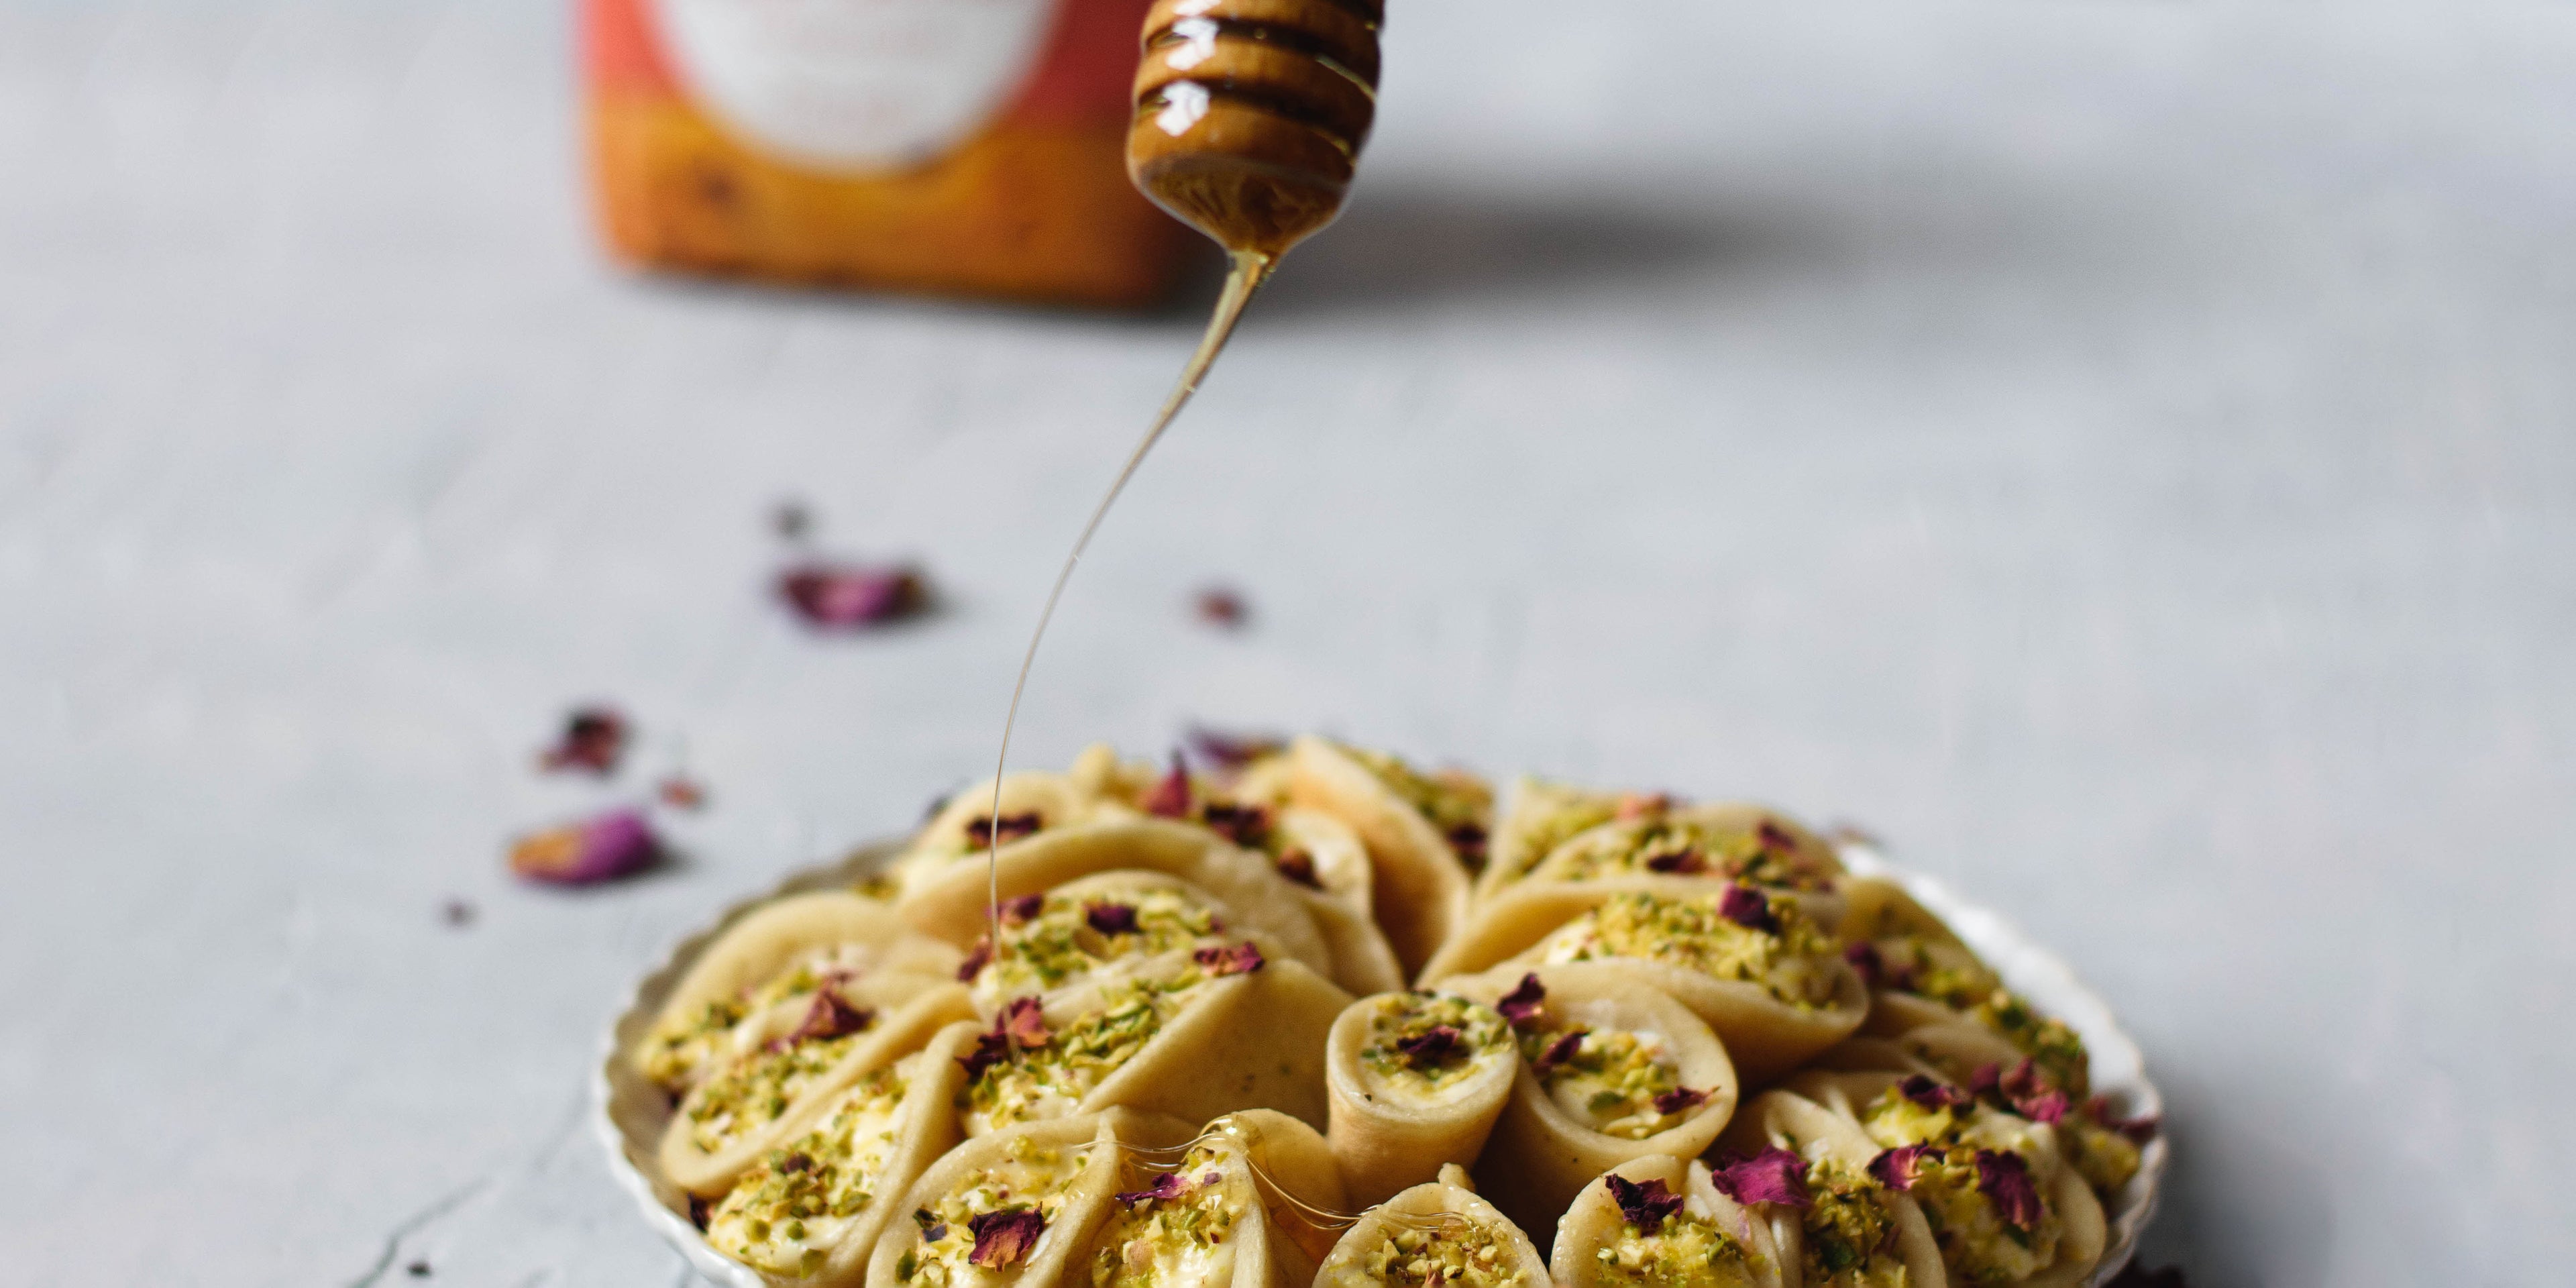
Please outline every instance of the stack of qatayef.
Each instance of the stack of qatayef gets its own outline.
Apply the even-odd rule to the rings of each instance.
[[[1670,1285],[1872,1288],[2085,1284],[2106,1247],[2103,1199],[2128,1184],[2151,1124],[2124,1121],[2091,1092],[2083,1043],[2016,995],[1947,927],[1890,881],[1851,875],[1832,846],[1777,810],[1520,780],[1503,803],[1476,777],[1308,736],[1208,774],[1130,762],[1093,747],[1064,772],[1018,772],[960,793],[863,889],[784,896],[741,917],[698,955],[624,1058],[670,1096],[656,1164],[714,1250],[781,1284],[922,1288],[1278,1288],[1382,1283],[1408,1288]]]

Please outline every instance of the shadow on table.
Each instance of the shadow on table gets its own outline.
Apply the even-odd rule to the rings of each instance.
[[[2327,1288],[2325,1276],[2334,1221],[2329,1202],[2331,1186],[2320,1165],[2291,1140],[2194,1129],[2211,1121],[2207,1112],[2195,1116],[2194,1106],[2219,1103],[2219,1092],[2186,1085],[2169,1072],[2164,1078],[2172,1160],[2164,1178],[2158,1211],[2144,1235],[2136,1263],[2148,1267],[2179,1266],[2191,1288]],[[2247,1196],[2259,1196],[2259,1205],[2248,1204]]]

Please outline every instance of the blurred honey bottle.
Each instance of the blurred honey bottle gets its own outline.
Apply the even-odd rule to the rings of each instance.
[[[1161,295],[1188,249],[1183,230],[1139,195],[1127,177],[1124,154],[1141,23],[1152,0],[580,0],[592,173],[606,240],[618,254],[641,265],[775,281],[1116,306],[1146,305]]]

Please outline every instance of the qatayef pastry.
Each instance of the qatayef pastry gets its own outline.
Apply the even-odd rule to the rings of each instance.
[[[972,1016],[964,987],[950,982],[917,993],[890,1007],[868,980],[847,987],[827,987],[814,996],[803,1021],[794,1029],[736,1058],[693,1087],[680,1102],[664,1133],[657,1157],[665,1176],[678,1187],[707,1198],[722,1194],[735,1178],[770,1149],[808,1128],[825,1103],[865,1075],[923,1046],[943,1026]]]
[[[1333,1247],[1313,1280],[1313,1288],[1526,1288],[1548,1288],[1549,1268],[1525,1232],[1461,1182],[1466,1178],[1453,1167],[1443,1171],[1443,1179],[1410,1188],[1369,1210]]]
[[[987,779],[957,791],[938,810],[893,865],[899,889],[906,892],[940,875],[961,860],[987,855],[997,841],[1006,855],[1015,845],[1041,833],[1092,820],[1104,813],[1103,782],[1116,758],[1105,746],[1085,750],[1071,773],[1023,771],[1006,774],[1000,780],[1000,808],[996,811],[994,780]]]
[[[1303,1123],[1268,1110],[1249,1110],[1214,1121],[1177,1157],[1127,1152],[1108,1211],[1071,1278],[1092,1288],[1302,1288],[1312,1282],[1319,1254],[1313,1213],[1339,1211],[1343,1193],[1323,1139]]]
[[[2039,1015],[2027,1002],[2004,988],[2000,979],[1943,923],[1894,882],[1883,878],[1858,878],[1844,884],[1847,909],[1841,929],[1846,955],[1873,990],[1873,1009],[1862,1031],[1872,1036],[1904,1040],[1919,1029],[1966,1022],[2001,1039],[2014,1054],[2006,1055],[2003,1047],[1966,1041],[1956,1034],[1932,1034],[1928,1040],[1944,1052],[1937,1058],[1918,1048],[1915,1053],[1939,1063],[2000,1061],[2006,1069],[2021,1055],[2031,1058],[2050,1086],[2079,1101],[2089,1093],[2089,1059],[2080,1038],[2064,1023]],[[1900,1041],[1911,1049],[1925,1045]]]
[[[1121,975],[1045,998],[1021,998],[1006,1006],[967,1060],[963,1107],[966,1133],[977,1136],[1010,1125],[1125,1106],[1200,1122],[1243,1108],[1273,1107],[1314,1125],[1325,1120],[1323,1061],[1326,1033],[1350,998],[1330,982],[1295,961],[1269,961],[1254,943],[1246,943],[1170,955]]]
[[[706,948],[668,996],[650,1029],[632,1047],[629,1055],[638,1071],[667,1090],[685,1090],[716,1066],[777,1035],[758,1018],[772,1012],[786,1012],[790,1028],[826,983],[842,987],[873,976],[881,1000],[900,1001],[906,989],[916,992],[948,979],[961,959],[955,947],[914,933],[884,905],[846,892],[830,891],[783,898],[743,917]]]
[[[1654,987],[1640,972],[1620,964],[1580,964],[1452,981],[1464,993],[1491,1001],[1513,1023],[1522,1056],[1511,1096],[1476,1167],[1481,1188],[1526,1227],[1546,1231],[1585,1185],[1605,1171],[1641,1156],[1693,1157],[1715,1140],[1738,1103],[1737,1075],[1726,1050],[1702,1020]]]
[[[2065,1288],[2083,1284],[2103,1251],[2106,1235],[2103,1210],[2080,1174],[2065,1163],[2054,1128],[1980,1105],[1968,1092],[1933,1079],[1890,1074],[1808,1072],[1791,1079],[1787,1088],[1855,1122],[1883,1152],[1870,1165],[1873,1177],[1913,1198],[1931,1228],[1952,1282],[1979,1285],[2025,1285]]]
[[[938,1160],[902,1195],[899,1207],[907,1214],[881,1234],[868,1266],[868,1288],[1051,1288],[1084,1280],[1077,1259],[1102,1221],[1122,1167],[1123,1147],[1156,1150],[1183,1145],[1194,1133],[1181,1121],[1123,1110],[1022,1125],[969,1141]]]
[[[998,878],[999,897],[1006,902],[1045,892],[1098,873],[1116,870],[1154,871],[1177,877],[1216,899],[1229,929],[1258,932],[1282,955],[1327,975],[1332,966],[1330,950],[1296,891],[1266,860],[1198,827],[1157,819],[1086,823],[1053,830],[1006,848],[992,872],[982,863],[955,864],[911,888],[896,908],[917,931],[966,948],[986,934],[993,879]]]
[[[1474,1162],[1511,1092],[1519,1062],[1510,1025],[1493,1009],[1463,997],[1421,992],[1393,992],[1361,999],[1342,1012],[1330,1029],[1326,1062],[1331,1150],[1350,1195],[1361,1207],[1380,1202],[1396,1192],[1434,1179],[1442,1165]]]
[[[1965,1023],[1927,1024],[1893,1040],[1861,1036],[1849,1039],[1817,1057],[1813,1068],[1830,1071],[1891,1073],[1903,1078],[1920,1077],[1963,1089],[1987,1106],[2053,1127],[2062,1153],[2106,1205],[2135,1176],[2142,1164],[2142,1146],[2158,1133],[2158,1122],[2123,1119],[2102,1096],[2078,1102],[2052,1086],[2033,1060],[1985,1029]]]
[[[814,1288],[848,1288],[863,1281],[874,1246],[903,1193],[930,1163],[957,1143],[958,1131],[952,1099],[959,1082],[958,1053],[974,1039],[978,1026],[962,1021],[943,1030],[923,1049],[867,1074],[820,1106],[809,1129],[768,1151],[707,1214],[706,1239],[711,1247],[776,1282]]]
[[[1832,890],[1846,871],[1832,847],[1783,814],[1757,806],[1738,804],[1680,806],[1654,800],[1634,802],[1627,814],[1567,839],[1552,850],[1527,875],[1531,881],[1579,881],[1645,875],[1708,877],[1759,886],[1811,891]]]
[[[1769,1226],[1783,1262],[1795,1268],[1788,1281],[1809,1288],[1946,1288],[1946,1275],[1933,1233],[1912,1200],[1871,1174],[1871,1165],[1884,1151],[1849,1120],[1790,1092],[1774,1090],[1748,1103],[1722,1138],[1715,1183],[1741,1201]]]
[[[1289,780],[1293,803],[1336,816],[1349,825],[1365,843],[1373,867],[1374,909],[1398,960],[1407,972],[1420,970],[1464,917],[1472,874],[1482,866],[1491,813],[1490,791],[1464,774],[1422,775],[1392,756],[1344,747],[1310,735],[1294,740],[1289,753]]]
[[[1247,939],[1259,944],[1265,937],[1230,934],[1218,900],[1182,879],[1153,871],[1110,870],[1061,885],[1046,893],[1006,900],[999,910],[1003,944],[999,950],[980,937],[958,970],[971,989],[977,1014],[989,1019],[1016,997],[1049,995],[1125,974],[1180,953]]]
[[[1473,896],[1478,903],[1489,899],[1524,876],[1559,845],[1576,835],[1620,817],[1624,804],[1633,806],[1653,798],[1635,794],[1598,791],[1522,775],[1511,785],[1489,841],[1487,866],[1476,878]]]
[[[1667,1155],[1647,1155],[1623,1163],[1583,1187],[1556,1227],[1549,1267],[1558,1288],[1797,1288],[1797,1278],[1783,1274],[1785,1258],[1774,1246],[1770,1229],[1713,1186],[1706,1166]]]
[[[1616,961],[1629,964],[1649,984],[1687,1006],[1718,1034],[1741,1077],[1758,1084],[1794,1067],[1853,1032],[1867,1015],[1868,993],[1815,914],[1840,912],[1829,895],[1796,893],[1699,878],[1655,876],[1572,882],[1524,881],[1481,910],[1475,923],[1424,972],[1430,981],[1501,964],[1520,971],[1569,962]]]

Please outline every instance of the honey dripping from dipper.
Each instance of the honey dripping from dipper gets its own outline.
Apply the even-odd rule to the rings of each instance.
[[[1226,283],[1204,335],[1170,394],[1081,531],[1046,601],[1013,689],[996,767],[992,817],[999,819],[1010,736],[1034,657],[1070,576],[1105,515],[1148,453],[1191,398],[1254,294],[1288,250],[1338,216],[1374,116],[1383,0],[1156,0],[1146,19],[1127,152],[1130,177],[1144,196],[1223,246],[1231,261]],[[1001,828],[988,841],[988,929],[996,952],[1004,951],[999,920],[998,854]]]

